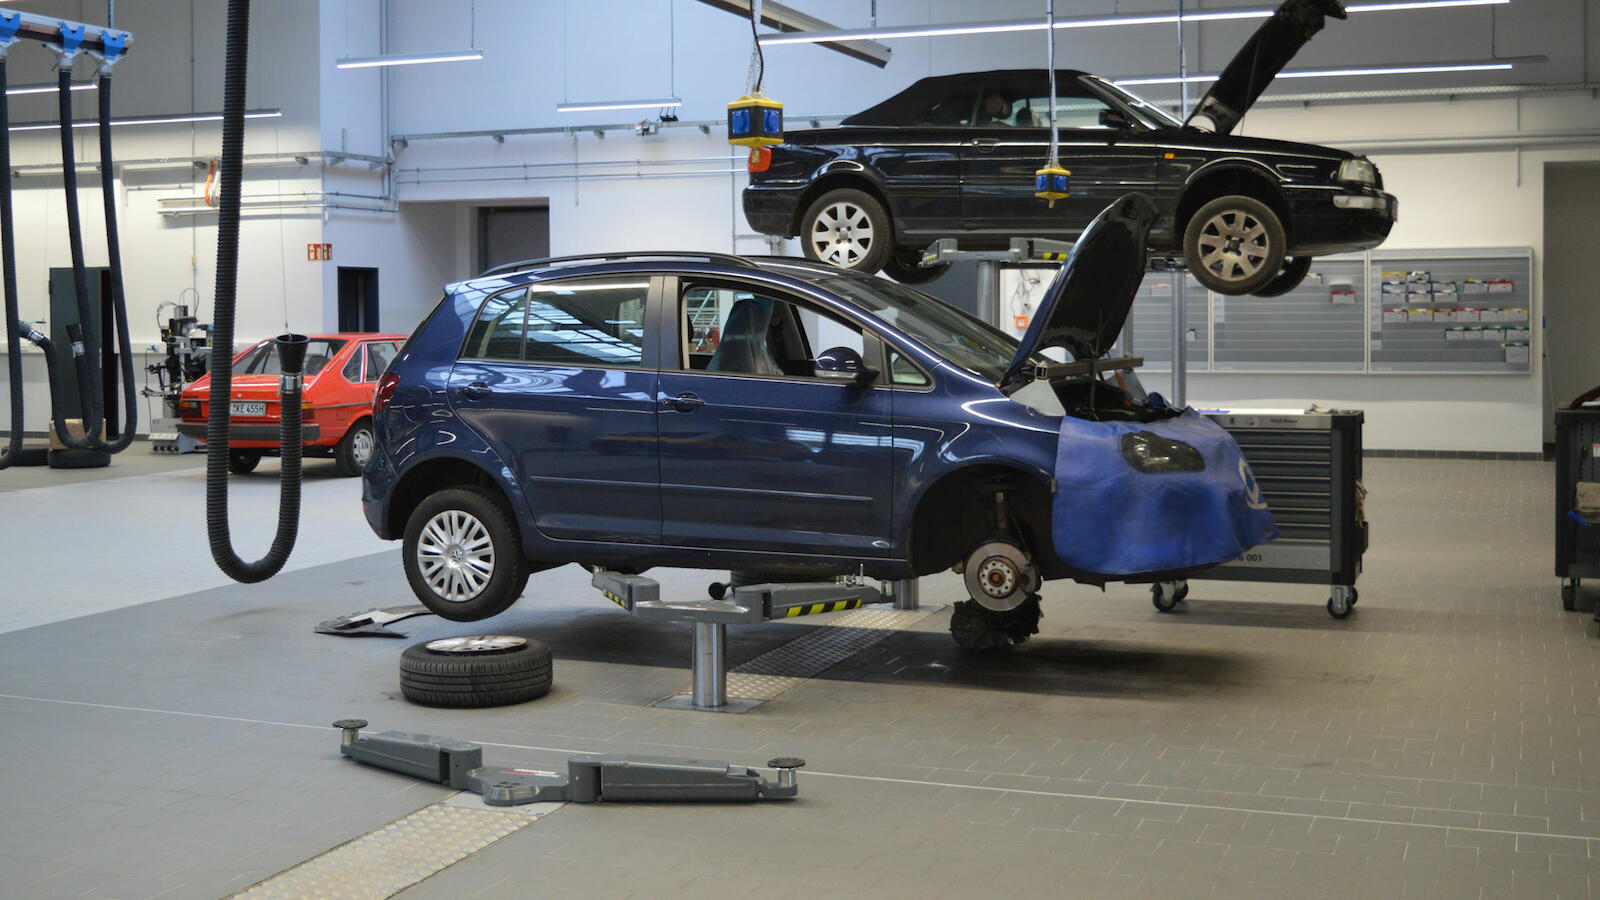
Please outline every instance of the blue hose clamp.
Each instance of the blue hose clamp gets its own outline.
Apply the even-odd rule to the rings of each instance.
[[[117,62],[126,52],[129,35],[127,32],[115,32],[108,29],[101,31],[100,38],[104,49],[98,54],[104,68],[109,68]]]
[[[22,23],[20,13],[12,13],[8,15],[0,12],[0,56],[4,55],[5,51],[15,42]]]
[[[86,26],[80,25],[74,27],[64,22],[59,25],[61,47],[60,51],[63,59],[72,59],[79,51],[85,36]]]

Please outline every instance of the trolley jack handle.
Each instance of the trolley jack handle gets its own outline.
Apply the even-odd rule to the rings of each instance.
[[[665,757],[586,754],[569,758],[566,774],[538,769],[484,767],[480,745],[439,736],[394,732],[361,735],[366,720],[346,719],[333,723],[341,732],[340,753],[365,764],[385,768],[457,789],[480,793],[488,805],[509,806],[537,802],[649,802],[704,801],[741,802],[787,799],[797,796],[796,771],[805,761],[791,757],[776,758],[767,764],[777,772],[777,781],[766,781],[757,770],[733,766],[727,762]]]

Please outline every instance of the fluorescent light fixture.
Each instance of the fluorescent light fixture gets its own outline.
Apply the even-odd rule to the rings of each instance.
[[[10,96],[51,93],[58,93],[58,84],[45,84],[23,85],[8,88],[5,93]],[[93,81],[74,82],[70,87],[71,91],[97,90],[97,82]]]
[[[606,101],[566,102],[557,104],[556,111],[561,113],[587,111],[662,108],[678,107],[682,105],[681,99],[674,97],[670,98]]]
[[[1048,25],[1042,18],[979,22],[936,24],[762,34],[758,39],[763,46],[849,41],[1015,32],[1044,31]],[[1266,18],[1275,11],[1268,7],[1186,11],[1181,17],[1175,13],[1139,15],[1077,17],[1058,18],[1054,24],[1057,30],[1152,24],[1169,24]],[[1351,13],[1508,4],[1511,0],[1402,0],[1398,2],[1355,4],[1345,7]]]
[[[210,122],[223,120],[223,113],[208,113],[146,116],[110,120],[110,125],[115,126]],[[33,123],[11,126],[9,130],[13,132],[48,130],[59,129],[59,123],[49,123]],[[283,115],[280,109],[246,111],[243,118],[250,119],[278,118]],[[77,128],[97,127],[98,120],[73,121],[72,127]]]
[[[1484,71],[1501,71],[1514,69],[1514,64],[1510,62],[1488,62],[1480,63],[1370,67],[1306,70],[1289,70],[1278,73],[1276,79],[1415,74],[1451,72]],[[1200,83],[1214,81],[1219,76],[1206,74],[1183,77],[1173,76],[1157,76],[1114,80],[1113,84],[1120,86],[1157,85],[1188,83]]]
[[[475,47],[463,50],[430,52],[409,54],[396,54],[368,57],[340,59],[337,63],[338,69],[372,68],[463,61],[476,61],[484,59],[484,51]]]

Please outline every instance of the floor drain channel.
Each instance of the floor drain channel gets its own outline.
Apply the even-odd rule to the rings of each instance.
[[[273,876],[232,896],[260,900],[318,897],[337,897],[352,900],[380,900],[394,895],[532,823],[561,804],[537,804],[544,808],[531,814],[458,805],[446,798]],[[471,796],[471,802],[481,804],[481,797]]]
[[[941,610],[941,606],[929,606],[911,610],[857,610],[841,615],[820,618],[813,624],[825,626],[773,649],[729,670],[727,678],[727,697],[735,699],[763,701],[772,699],[889,636],[893,631],[905,629]],[[691,693],[685,688],[679,695]]]

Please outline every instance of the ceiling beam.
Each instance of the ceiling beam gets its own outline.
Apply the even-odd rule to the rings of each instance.
[[[780,3],[764,0],[761,6],[761,23],[781,32],[823,32],[837,30],[836,26],[795,10]],[[878,42],[867,40],[817,41],[821,46],[881,68],[886,66],[891,54],[890,48]],[[738,15],[747,21],[751,14],[751,0],[700,0],[708,5]]]

